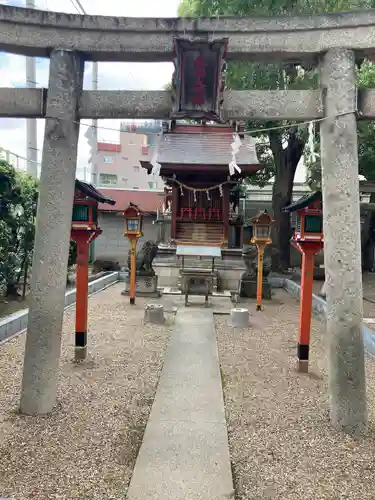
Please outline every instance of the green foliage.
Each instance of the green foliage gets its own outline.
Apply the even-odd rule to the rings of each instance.
[[[268,121],[257,122],[249,121],[246,125],[249,132],[259,140],[258,153],[262,169],[247,181],[261,186],[273,179],[273,208],[275,221],[273,239],[279,250],[279,261],[276,266],[288,267],[289,259],[290,219],[288,215],[281,212],[282,208],[291,202],[294,177],[298,163],[303,155],[308,136],[307,127],[286,122]],[[258,16],[305,15],[328,12],[354,10],[372,7],[373,0],[303,0],[297,2],[294,0],[182,0],[178,11],[180,16],[200,17],[235,16]],[[305,89],[316,88],[318,83],[318,72],[314,69],[293,64],[268,64],[237,62],[229,61],[226,80],[227,88],[235,90],[249,89],[268,90]]]
[[[75,241],[73,240],[70,241],[69,257],[68,264],[68,268],[69,268],[76,264],[77,252],[77,246]]]
[[[359,172],[362,175],[368,180],[375,181],[375,121],[362,120],[357,122],[358,140],[358,150]],[[375,65],[368,60],[364,60],[357,71],[358,85],[359,89],[370,88],[375,88]],[[315,162],[305,161],[308,172],[308,183],[313,189],[320,188],[321,184],[321,167],[320,160],[318,157]],[[318,126],[315,136],[315,150],[319,155],[320,138]]]
[[[0,281],[0,289],[3,294],[13,292],[17,286],[24,271],[31,263],[34,235],[34,221],[36,213],[37,199],[37,185],[35,180],[29,176],[16,172],[14,168],[3,160],[0,160]]]
[[[28,271],[31,267],[35,232],[35,220],[37,208],[38,192],[37,180],[16,170],[4,160],[0,158],[0,295],[15,294],[22,278],[27,283]],[[69,267],[75,263],[76,255],[76,247],[75,242],[71,242],[69,258]]]

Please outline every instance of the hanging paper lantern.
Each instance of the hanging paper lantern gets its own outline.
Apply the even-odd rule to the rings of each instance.
[[[184,196],[183,188],[180,184],[180,190],[181,196]]]
[[[193,194],[194,198],[194,202],[197,202],[196,190],[194,188]]]
[[[210,201],[210,194],[208,189],[206,192],[207,196],[207,200]]]
[[[223,197],[223,187],[221,183],[219,186],[219,189],[220,197]]]

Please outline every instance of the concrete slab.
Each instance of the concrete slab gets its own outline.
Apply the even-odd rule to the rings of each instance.
[[[153,406],[127,494],[127,500],[227,500],[234,498],[224,405],[218,356],[212,311],[192,308],[178,310],[163,369]]]

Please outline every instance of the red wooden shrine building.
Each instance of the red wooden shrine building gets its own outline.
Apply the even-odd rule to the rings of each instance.
[[[171,189],[171,206],[172,216],[171,239],[179,244],[190,243],[226,246],[228,242],[228,230],[231,223],[230,210],[230,191],[240,179],[256,172],[259,168],[254,139],[242,136],[237,124],[227,124],[221,115],[221,108],[225,83],[225,58],[229,40],[225,38],[210,41],[175,38],[174,43],[174,60],[175,70],[172,83],[172,100],[173,106],[170,125],[166,127],[153,153],[151,161],[141,161],[142,166],[151,174],[153,167],[160,169],[160,174]],[[176,120],[194,120],[198,124],[180,123]],[[231,146],[236,137],[235,152]],[[233,134],[239,132],[241,141]]]
[[[170,195],[172,216],[171,239],[179,244],[190,243],[227,246],[229,225],[237,225],[240,231],[243,223],[233,212],[230,201],[230,192],[241,178],[248,176],[259,169],[259,164],[255,150],[255,142],[253,138],[240,136],[242,144],[236,156],[236,162],[241,171],[229,176],[229,164],[232,159],[233,126],[214,124],[180,124],[172,122],[170,130],[161,136],[153,158],[153,164],[149,161],[141,161],[142,166],[150,173],[156,161],[161,166],[160,174],[171,189]]]

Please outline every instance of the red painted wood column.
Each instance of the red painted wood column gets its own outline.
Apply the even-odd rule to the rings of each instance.
[[[177,234],[177,220],[176,220],[179,207],[179,193],[178,186],[174,185],[172,187],[172,200],[171,207],[172,211],[171,232],[171,239],[175,241]]]
[[[229,186],[230,185],[226,184],[223,187],[222,208],[222,217],[224,228],[224,241],[228,246],[228,242],[229,220]]]
[[[304,373],[308,373],[309,353],[310,335],[312,311],[313,280],[314,276],[314,265],[315,255],[323,246],[321,242],[314,243],[300,242],[294,246],[296,246],[302,254],[301,287],[300,310],[300,315],[297,352],[297,370]]]
[[[88,274],[89,252],[89,245],[87,236],[83,235],[77,239],[76,281],[76,316],[75,339],[75,359],[78,360],[85,359],[87,355],[87,334],[88,312]]]
[[[88,277],[89,251],[90,243],[103,232],[99,229],[94,231],[76,230],[72,230],[71,235],[72,239],[76,241],[77,247],[76,270],[76,313],[75,336],[75,361],[85,360],[87,354],[87,337],[88,315]]]

